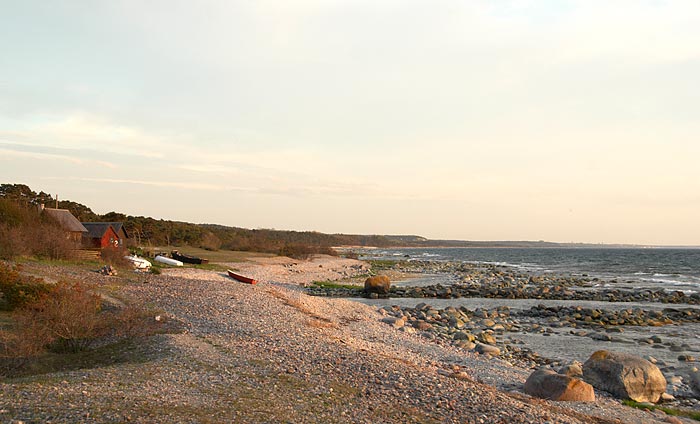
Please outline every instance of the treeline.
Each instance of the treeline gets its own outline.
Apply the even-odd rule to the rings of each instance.
[[[141,216],[132,216],[117,212],[112,212],[102,215],[94,213],[89,207],[69,200],[56,201],[51,195],[43,192],[35,193],[30,187],[20,184],[0,184],[0,200],[10,208],[19,208],[25,211],[36,211],[39,204],[68,210],[82,222],[122,222],[130,238],[129,242],[134,246],[150,247],[157,246],[191,246],[214,250],[222,249],[273,253],[287,256],[300,257],[315,253],[336,254],[331,247],[347,245],[387,247],[407,244],[407,240],[399,237],[390,237],[378,235],[361,235],[327,234],[310,231],[303,232],[266,229],[248,229],[211,224],[197,224],[159,219]],[[0,225],[6,221],[5,217],[0,213]],[[25,215],[24,219],[31,219],[29,215]]]

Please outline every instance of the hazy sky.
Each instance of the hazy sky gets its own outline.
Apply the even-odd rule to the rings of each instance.
[[[533,240],[700,245],[700,1],[647,0],[529,0],[175,1],[0,1],[0,182],[19,183],[91,206],[97,213],[116,211],[159,218],[240,226],[352,233],[418,234],[432,238],[487,240]]]

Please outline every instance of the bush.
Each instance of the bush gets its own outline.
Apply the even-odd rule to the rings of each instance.
[[[17,325],[26,325],[22,331],[16,331],[0,330],[0,374],[8,375],[11,372],[22,368],[26,365],[33,359],[44,353],[46,345],[49,341],[46,334],[36,327],[32,322]]]
[[[213,251],[218,251],[222,245],[222,241],[212,232],[208,231],[203,234],[200,244],[200,247],[206,250]]]
[[[38,301],[41,296],[51,291],[52,286],[46,283],[41,279],[23,275],[18,272],[22,269],[18,266],[12,267],[4,263],[0,263],[0,291],[2,295],[2,302],[0,302],[0,309],[9,310],[13,310]]]
[[[13,259],[18,256],[29,255],[34,255],[41,258],[56,259],[69,259],[73,257],[75,249],[79,247],[77,242],[69,239],[59,225],[50,218],[44,215],[39,215],[35,207],[27,204],[21,205],[7,199],[0,199],[0,259]]]
[[[51,224],[47,223],[37,227],[24,229],[26,236],[25,240],[32,254],[40,258],[45,258],[54,260],[61,259],[72,259],[76,250],[80,245],[76,242],[71,240],[66,237],[66,233],[61,229]]]
[[[115,248],[103,248],[101,251],[101,258],[106,264],[118,267],[131,267],[131,263],[124,257],[129,255],[129,250],[123,247],[119,247]]]
[[[108,330],[108,323],[99,316],[101,305],[101,298],[84,284],[59,282],[48,292],[41,295],[37,301],[27,305],[18,312],[18,323],[33,323],[41,333],[46,334],[45,340],[52,350],[74,352],[83,350],[91,346],[97,338],[106,334]],[[25,325],[23,331],[28,330]]]
[[[16,257],[29,254],[31,251],[27,245],[24,235],[20,228],[12,227],[5,223],[0,223],[0,259],[10,260]]]

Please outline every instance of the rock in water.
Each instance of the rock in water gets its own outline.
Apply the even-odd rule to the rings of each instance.
[[[595,396],[593,386],[579,379],[557,373],[551,369],[541,368],[532,373],[525,382],[524,389],[526,393],[532,396],[557,401],[579,401],[588,402],[595,401]]]
[[[667,383],[665,378],[657,366],[644,359],[630,354],[601,350],[593,353],[583,366],[583,379],[598,389],[606,391],[621,399],[629,399],[639,402],[658,402],[661,396],[665,392]]]
[[[364,289],[365,293],[389,294],[390,281],[387,276],[382,275],[380,276],[376,276],[370,277],[365,280]]]

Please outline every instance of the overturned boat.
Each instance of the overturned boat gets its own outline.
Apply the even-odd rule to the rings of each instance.
[[[169,265],[174,266],[181,266],[185,265],[181,261],[166,257],[166,256],[159,255],[154,258],[155,261]]]
[[[130,262],[135,269],[148,269],[152,266],[151,262],[143,258],[141,258],[136,255],[131,255],[123,257]]]
[[[210,261],[207,259],[201,258],[181,253],[177,250],[173,250],[171,253],[172,258],[176,260],[180,261],[184,263],[195,264],[206,264]]]

